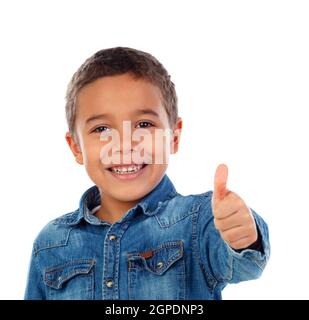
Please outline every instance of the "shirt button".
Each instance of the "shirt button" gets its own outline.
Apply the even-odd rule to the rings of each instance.
[[[113,286],[113,281],[111,280],[107,280],[106,282],[106,286],[110,288]]]
[[[111,241],[116,239],[116,236],[114,235],[110,235],[109,237],[109,241],[110,239]]]

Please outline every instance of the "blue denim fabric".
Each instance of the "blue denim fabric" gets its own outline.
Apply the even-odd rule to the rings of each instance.
[[[121,220],[113,224],[102,221],[92,214],[91,210],[100,204],[99,189],[95,186],[85,192],[80,201],[79,209],[51,221],[39,234],[34,243],[25,295],[25,299],[183,299],[221,299],[221,291],[227,284],[258,278],[261,274],[269,257],[270,250],[267,224],[252,210],[256,222],[262,237],[263,252],[247,249],[237,253],[223,241],[214,226],[211,204],[212,192],[195,195],[183,196],[177,193],[168,177],[164,176],[159,185],[133,208],[129,210]]]

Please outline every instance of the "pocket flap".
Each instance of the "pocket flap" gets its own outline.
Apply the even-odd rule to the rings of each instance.
[[[164,274],[174,263],[183,257],[183,241],[172,241],[170,242],[166,242],[161,245],[146,252],[141,252],[136,255],[134,255],[133,260],[137,258],[142,259],[143,263],[147,270],[155,274],[160,275]]]
[[[78,275],[88,274],[91,270],[95,263],[95,260],[88,259],[90,260],[74,260],[69,262],[65,264],[46,269],[45,274],[45,284],[55,289],[60,289],[66,281]]]

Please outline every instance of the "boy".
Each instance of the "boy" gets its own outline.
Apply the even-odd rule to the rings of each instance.
[[[167,70],[150,54],[129,48],[118,47],[99,51],[84,62],[72,78],[67,91],[66,113],[69,129],[66,139],[77,162],[84,165],[89,176],[95,185],[84,193],[77,210],[51,221],[40,233],[34,243],[25,298],[32,299],[221,299],[221,291],[228,284],[259,277],[269,257],[269,246],[267,225],[237,194],[227,189],[227,167],[223,165],[218,166],[214,181],[214,192],[187,196],[178,194],[166,174],[168,155],[177,152],[183,120],[178,117],[176,92]]]

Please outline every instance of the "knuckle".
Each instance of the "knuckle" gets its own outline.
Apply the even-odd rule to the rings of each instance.
[[[253,224],[253,220],[251,215],[246,212],[245,215],[245,219],[248,224]]]
[[[241,218],[244,224],[248,226],[249,227],[253,227],[255,224],[253,217],[249,214],[248,213],[247,211],[243,211]]]

